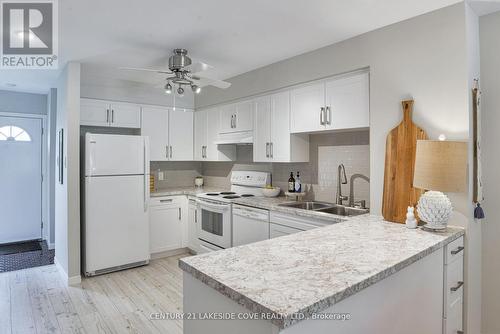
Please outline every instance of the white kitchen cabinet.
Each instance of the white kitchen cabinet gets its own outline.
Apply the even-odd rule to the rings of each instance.
[[[219,110],[219,133],[231,133],[236,132],[249,131],[253,130],[253,101],[244,101],[240,102],[221,106]]]
[[[171,110],[170,108],[158,107],[148,107],[142,107],[142,121],[141,134],[150,137],[150,161],[188,161],[193,160],[193,111],[186,109]]]
[[[81,99],[80,114],[80,124],[90,126],[109,126],[109,112],[110,114],[109,106],[110,106],[108,102],[98,100],[86,99]]]
[[[291,90],[291,133],[305,133],[349,129],[369,127],[369,73],[363,72],[331,79],[297,88]]]
[[[291,131],[294,133],[315,132],[324,130],[325,89],[325,84],[322,82],[304,86],[297,88],[291,90]]]
[[[193,125],[194,119],[193,112],[190,110],[177,108],[176,110],[170,110],[169,117],[169,134],[170,156],[170,161],[188,161],[193,160]]]
[[[296,134],[292,135],[290,132],[290,92],[287,91],[259,98],[255,101],[254,126],[254,162],[265,162],[269,161],[278,162],[305,162],[309,161],[309,138],[307,134]]]
[[[138,105],[129,103],[113,102],[110,106],[111,111],[110,120],[110,126],[114,127],[131,128],[141,128],[141,107]]]
[[[219,109],[215,108],[210,109],[200,110],[195,112],[194,119],[195,119],[194,124],[195,129],[194,136],[194,152],[195,160],[200,161],[232,161],[236,159],[236,149],[235,145],[219,145],[215,144],[218,138],[220,121],[219,123]]]
[[[183,205],[185,202],[185,196],[171,196],[169,197],[164,197],[152,198],[150,202],[150,249],[151,253],[157,253],[183,248]]]
[[[141,134],[145,136],[149,136],[150,148],[150,161],[168,161],[169,157],[169,144],[168,140],[169,132],[168,134],[169,124],[169,111],[167,108],[151,107],[143,107],[142,112],[142,121]]]
[[[348,129],[369,127],[369,76],[367,72],[355,75],[333,80],[326,82],[326,127],[333,130],[342,129]]]
[[[278,237],[292,234],[297,233],[302,231],[304,231],[299,229],[291,227],[278,224],[270,223],[269,235],[270,239]]]
[[[140,106],[132,103],[116,102],[107,101],[81,98],[80,125],[130,128],[141,128],[141,110]]]
[[[463,273],[464,263],[464,238],[460,237],[447,245],[445,249],[444,282],[444,310],[443,314],[444,334],[452,334],[463,333],[463,305],[464,277]]]

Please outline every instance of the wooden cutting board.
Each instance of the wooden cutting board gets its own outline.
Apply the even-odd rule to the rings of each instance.
[[[413,100],[402,101],[403,111],[403,120],[398,126],[391,130],[387,137],[386,146],[384,185],[382,209],[382,213],[385,220],[400,223],[405,223],[407,210],[407,206],[416,206],[418,199],[423,191],[412,187],[415,162],[416,144],[418,139],[427,139],[427,133],[412,122],[412,118]]]

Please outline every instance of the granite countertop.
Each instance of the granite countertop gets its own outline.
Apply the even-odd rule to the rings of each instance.
[[[199,193],[210,192],[219,192],[227,190],[220,187],[203,187],[199,188],[199,187],[192,186],[190,187],[175,187],[158,189],[154,192],[151,192],[150,197],[174,196],[177,195],[195,195]]]
[[[253,312],[269,312],[275,315],[273,323],[280,328],[285,328],[299,321],[293,314],[302,313],[307,317],[313,313],[319,312],[395,273],[456,239],[464,234],[464,230],[456,227],[449,227],[446,232],[432,233],[419,229],[409,230],[403,225],[384,221],[382,217],[370,215],[364,215],[351,218],[341,223],[264,241],[181,259],[179,265],[181,269]]]

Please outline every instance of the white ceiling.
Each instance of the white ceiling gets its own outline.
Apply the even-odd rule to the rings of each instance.
[[[163,68],[173,48],[187,48],[191,57],[215,66],[219,77],[224,79],[306,52],[397,22],[456,3],[461,0],[251,0],[185,0],[181,1],[163,0],[135,1],[111,0],[59,0],[59,25],[60,65],[69,60],[83,62],[84,79],[126,80],[152,84],[162,79],[154,74],[119,71],[117,67],[122,66]],[[10,70],[0,72],[0,89],[11,89],[5,83],[15,83],[18,90],[31,91],[45,91],[53,85],[58,75],[57,71],[42,71]]]

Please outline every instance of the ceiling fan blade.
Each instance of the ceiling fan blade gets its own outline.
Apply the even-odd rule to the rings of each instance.
[[[217,79],[209,78],[197,75],[198,76],[193,76],[193,80],[198,80],[197,84],[201,87],[210,85],[218,88],[225,89],[229,88],[231,85],[231,83]]]
[[[153,69],[140,68],[126,67],[121,67],[118,69],[123,70],[139,71],[152,72],[164,74],[172,74],[172,72],[168,71]]]
[[[202,62],[196,62],[198,63],[194,63],[183,68],[193,73],[198,73],[206,71],[213,68],[213,66],[207,64]]]

